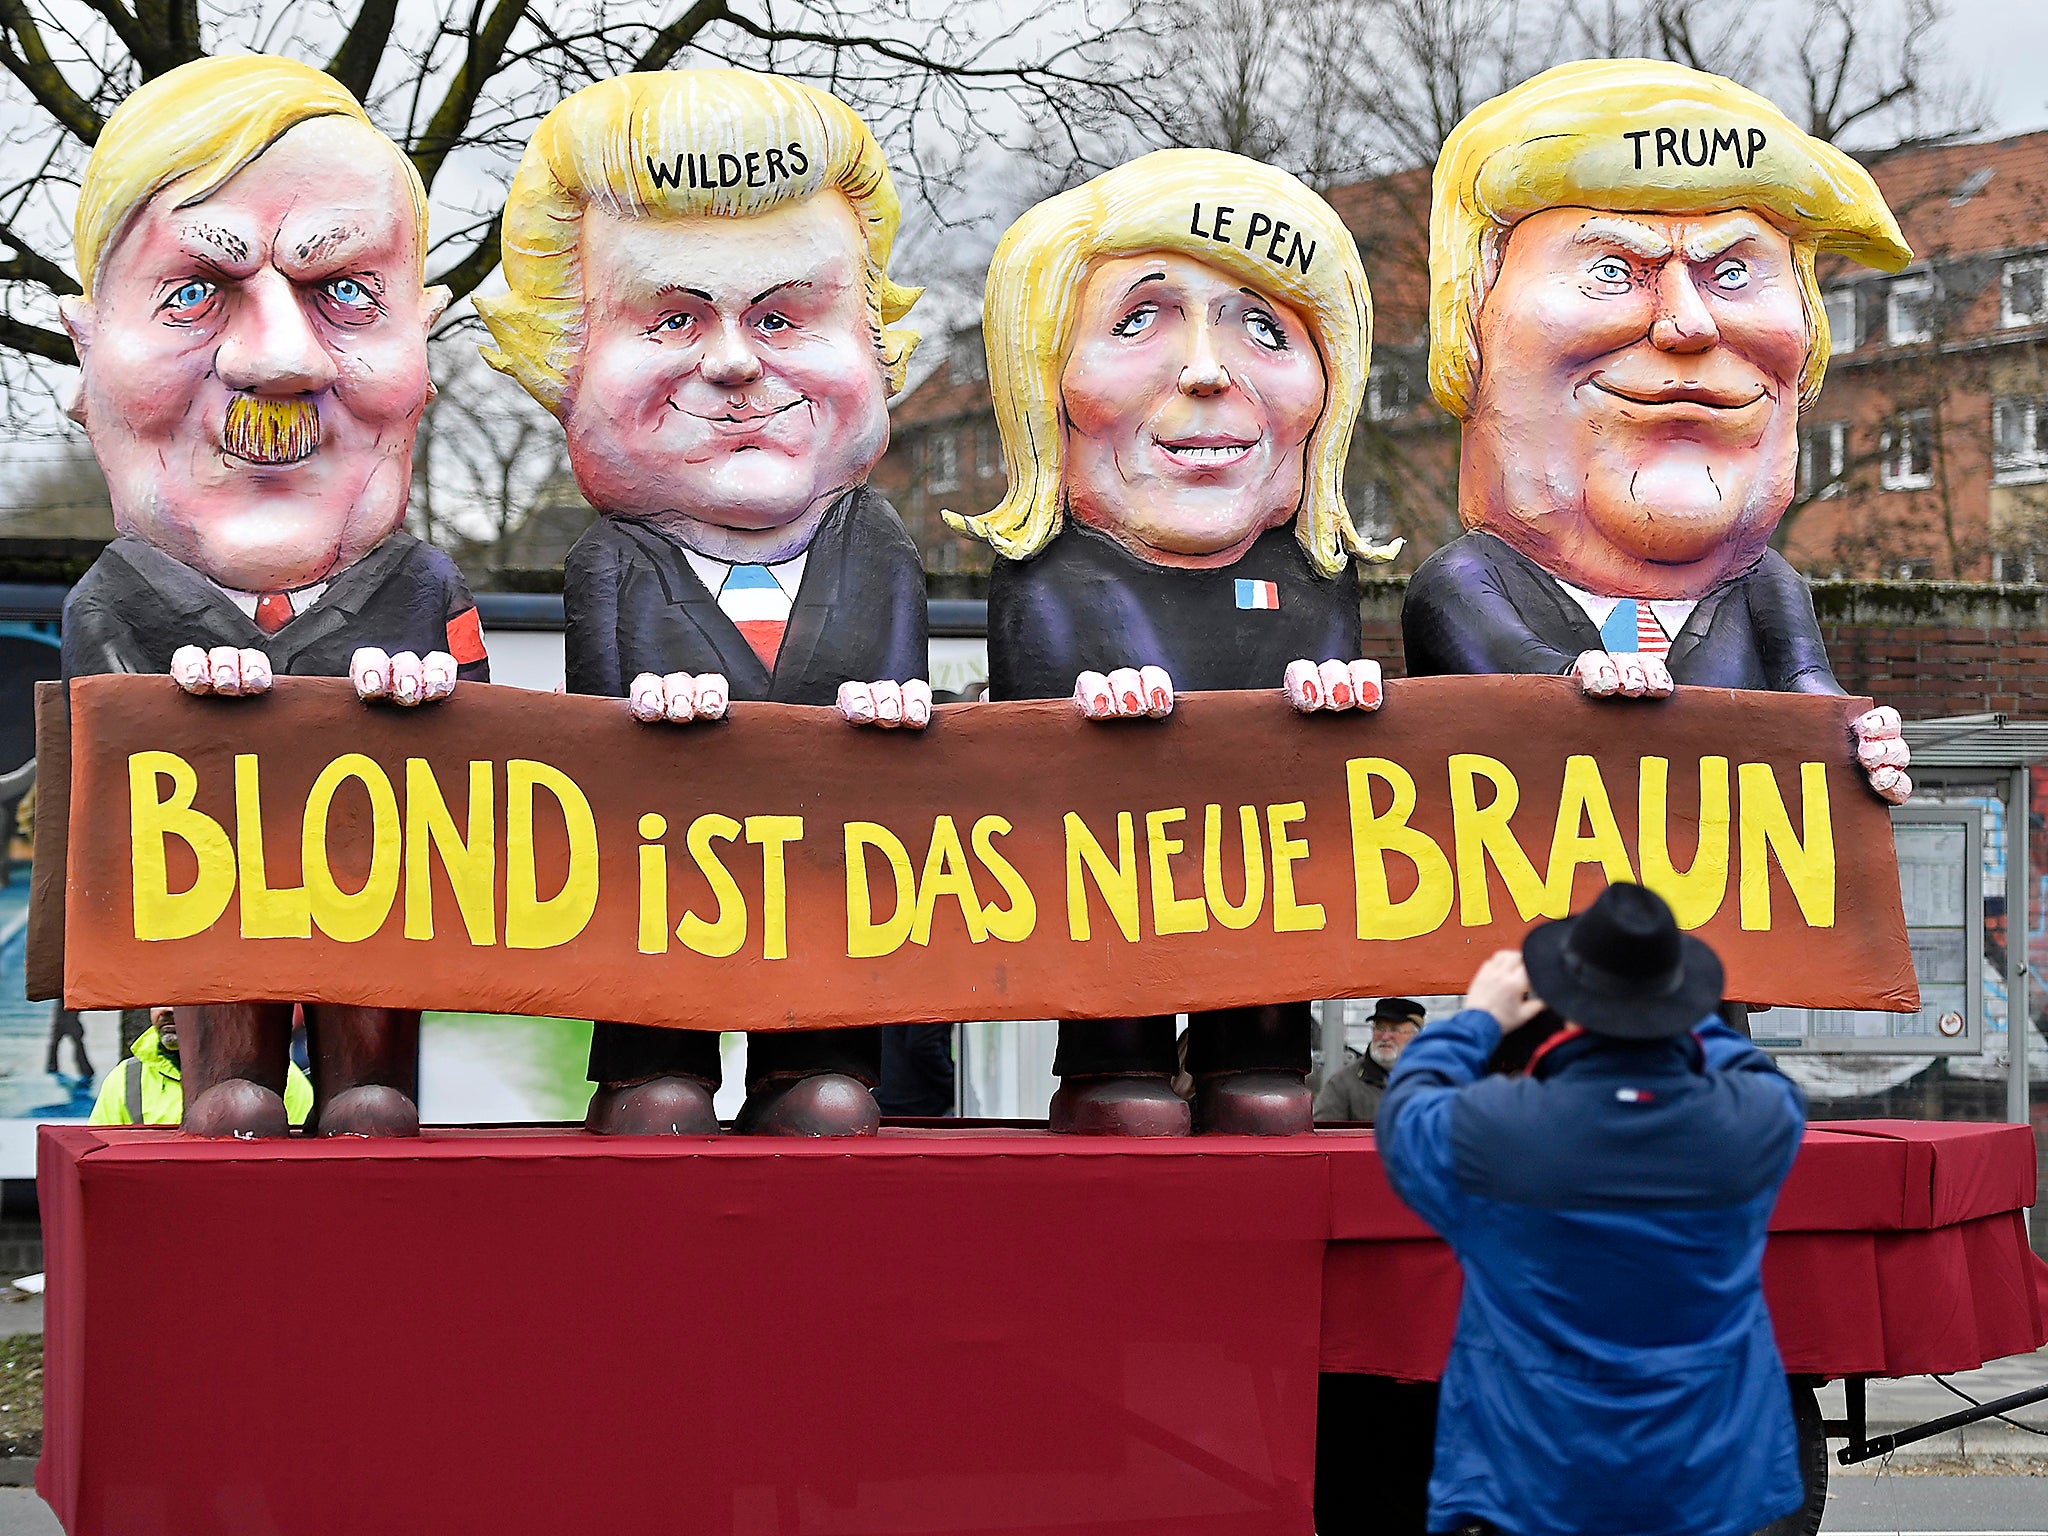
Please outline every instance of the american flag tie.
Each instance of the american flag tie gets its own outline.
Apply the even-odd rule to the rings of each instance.
[[[1669,640],[1647,600],[1623,598],[1618,600],[1601,628],[1602,646],[1611,653],[1637,653],[1662,657],[1669,652]]]

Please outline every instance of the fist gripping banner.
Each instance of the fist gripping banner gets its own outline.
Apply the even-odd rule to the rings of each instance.
[[[1454,677],[1394,681],[1379,714],[1298,715],[1279,692],[1184,695],[1169,718],[1094,726],[1063,701],[943,706],[923,734],[847,732],[830,709],[736,701],[725,721],[686,733],[648,732],[619,700],[468,686],[431,713],[367,712],[344,680],[281,678],[264,699],[192,700],[165,677],[105,676],[71,685],[69,809],[40,816],[32,967],[76,1008],[282,997],[365,1005],[584,1016],[696,1029],[774,1029],[962,1019],[1123,1016],[1305,998],[1459,991],[1482,956],[1623,878],[1651,885],[1725,960],[1729,997],[1752,1003],[1909,1010],[1917,1005],[1888,816],[1848,750],[1864,699],[1696,688],[1651,705],[1588,700],[1566,678]],[[65,731],[63,697],[48,684],[41,714],[46,744]]]

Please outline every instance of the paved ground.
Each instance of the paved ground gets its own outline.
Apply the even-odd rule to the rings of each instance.
[[[1825,1536],[1848,1536],[1852,1533],[1938,1532],[1964,1536],[1974,1533],[2027,1533],[2048,1536],[2048,1476],[1979,1474],[1903,1476],[1895,1472],[1884,1476],[1840,1478],[1831,1487],[1828,1509],[1821,1528]],[[0,1523],[0,1536],[11,1536],[12,1528]]]

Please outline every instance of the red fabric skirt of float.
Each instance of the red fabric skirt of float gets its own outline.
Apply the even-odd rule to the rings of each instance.
[[[1308,1530],[1318,1369],[1429,1378],[1442,1366],[1458,1304],[1456,1263],[1387,1189],[1369,1132],[1135,1143],[993,1127],[897,1128],[867,1142],[605,1140],[561,1131],[435,1131],[413,1142],[198,1142],[153,1129],[45,1128],[39,1178],[47,1255],[45,1447],[37,1484],[73,1536],[311,1536],[368,1531],[854,1533],[963,1532],[1294,1533]],[[2033,1145],[2026,1127],[1868,1122],[1813,1129],[1775,1216],[1766,1280],[1788,1368],[1828,1375],[1960,1369],[2048,1342],[2048,1270],[2028,1250],[2020,1211],[2033,1199]]]

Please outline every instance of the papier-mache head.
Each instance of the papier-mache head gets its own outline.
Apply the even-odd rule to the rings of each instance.
[[[1154,557],[1199,558],[1202,545],[1291,520],[1314,567],[1333,575],[1349,560],[1391,558],[1359,534],[1344,505],[1343,471],[1370,358],[1372,314],[1369,289],[1355,243],[1330,205],[1297,179],[1269,165],[1217,150],[1180,149],[1151,153],[1033,207],[1009,229],[994,255],[985,290],[983,336],[1009,485],[1004,502],[984,517],[948,519],[1011,559],[1028,559],[1046,546],[1076,509],[1083,452],[1099,449],[1105,483],[1128,487],[1128,506],[1094,506],[1086,518]],[[1143,312],[1113,316],[1102,304],[1125,296],[1145,311],[1146,257],[1157,256],[1169,293],[1162,303],[1179,309],[1193,297],[1169,264],[1213,291],[1215,339],[1189,337],[1196,350],[1240,345],[1250,367],[1272,368],[1289,349],[1305,371],[1302,380],[1279,379],[1271,394],[1299,393],[1300,405],[1247,417],[1215,445],[1197,441],[1218,434],[1189,431],[1188,466],[1150,466],[1141,441],[1080,445],[1069,368],[1090,324],[1100,318],[1134,339],[1157,321]],[[1232,392],[1227,359],[1203,350],[1202,378],[1183,377],[1183,393],[1217,398]],[[1206,499],[1218,503],[1209,528],[1169,526]],[[1223,457],[1241,445],[1248,450],[1234,479],[1227,463],[1209,473],[1195,455]],[[1090,284],[1115,266],[1118,293],[1098,295]],[[1091,398],[1111,385],[1099,369],[1086,383]],[[1260,430],[1279,436],[1279,443],[1249,441]]]
[[[539,126],[522,159],[507,201],[502,245],[507,294],[477,303],[496,345],[484,354],[565,423],[573,466],[586,495],[606,511],[655,516],[675,509],[744,527],[774,526],[815,492],[864,477],[887,443],[886,399],[902,382],[917,335],[899,324],[919,295],[888,275],[900,206],[882,149],[858,115],[832,95],[784,77],[731,68],[630,74],[591,85],[560,103]],[[759,279],[760,291],[733,296],[727,285]]]
[[[430,390],[425,338],[447,295],[424,284],[428,202],[414,166],[331,76],[290,59],[260,55],[207,58],[176,68],[137,89],[110,117],[85,168],[73,237],[82,295],[63,301],[62,314],[79,352],[82,380],[72,414],[84,424],[109,481],[116,523],[230,588],[267,591],[324,580],[377,546],[402,520],[411,483],[411,450]]]
[[[1447,138],[1435,172],[1431,227],[1430,382],[1438,402],[1465,424],[1459,507],[1464,524],[1494,532],[1567,581],[1597,592],[1691,598],[1757,559],[1790,499],[1797,458],[1796,416],[1819,395],[1831,346],[1815,263],[1827,251],[1895,272],[1912,257],[1870,173],[1840,150],[1803,132],[1765,98],[1719,77],[1664,62],[1624,59],[1565,64],[1478,107]]]

